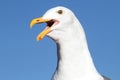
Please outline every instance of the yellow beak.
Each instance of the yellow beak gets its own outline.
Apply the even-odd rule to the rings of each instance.
[[[41,17],[39,18],[33,19],[30,23],[30,28],[34,27],[33,26],[33,25],[46,22],[50,21],[50,19],[44,19]],[[51,28],[50,27],[46,27],[37,37],[37,41],[41,40],[41,38],[42,40],[44,36],[48,34],[51,30]]]

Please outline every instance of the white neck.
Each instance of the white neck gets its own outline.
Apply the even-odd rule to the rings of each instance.
[[[57,42],[58,62],[56,71],[54,77],[53,75],[53,80],[102,80],[102,78],[98,73],[96,70],[96,68],[94,66],[90,53],[88,49],[87,43],[84,31],[81,26],[80,24],[79,24],[76,30],[67,30],[70,32],[67,32],[61,40]]]

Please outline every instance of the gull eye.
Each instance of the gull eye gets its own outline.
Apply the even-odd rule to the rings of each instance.
[[[62,14],[64,12],[62,10],[58,10],[57,12],[58,14]]]

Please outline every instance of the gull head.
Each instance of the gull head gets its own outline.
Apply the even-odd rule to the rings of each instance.
[[[55,41],[62,39],[65,34],[67,34],[67,32],[73,28],[74,20],[76,19],[74,15],[71,10],[68,9],[64,7],[58,6],[60,7],[57,7],[50,9],[41,17],[33,19],[30,23],[30,26],[32,29],[33,25],[37,24],[46,23],[46,27],[45,28],[37,37],[37,39],[38,41],[44,38],[44,36],[47,36],[53,39],[53,40],[57,40]]]

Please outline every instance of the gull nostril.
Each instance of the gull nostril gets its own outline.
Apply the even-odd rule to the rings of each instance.
[[[36,20],[38,22],[41,20]]]

